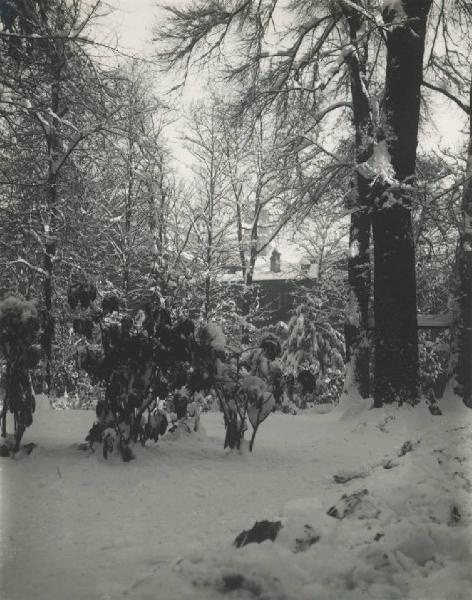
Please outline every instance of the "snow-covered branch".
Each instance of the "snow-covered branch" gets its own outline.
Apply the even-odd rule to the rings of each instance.
[[[32,264],[26,260],[21,258],[12,261],[8,261],[5,266],[8,266],[21,265],[26,267],[32,271],[44,277],[48,277],[48,273],[44,270],[41,268],[37,266]]]

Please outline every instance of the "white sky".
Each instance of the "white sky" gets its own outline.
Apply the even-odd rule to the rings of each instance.
[[[123,49],[141,53],[151,46],[152,30],[157,19],[158,10],[156,0],[106,0],[106,6],[110,7],[113,11],[106,19],[110,31],[119,35],[120,39],[120,45]]]
[[[165,4],[178,5],[185,5],[188,0],[104,0],[104,10],[109,10],[109,14],[105,18],[98,20],[97,37],[101,40],[107,40],[112,45],[116,45],[124,53],[146,58],[151,58],[156,49],[153,39],[153,32],[164,12],[160,6]],[[177,161],[179,170],[186,173],[192,160],[190,155],[180,143],[182,120],[178,119],[166,128],[166,136],[172,148],[172,152]],[[178,73],[168,75],[164,73],[156,73],[156,90],[164,101],[169,101],[174,106],[177,99],[174,93],[170,99],[165,96],[165,91],[171,88],[182,80],[182,74]],[[201,97],[203,90],[197,78],[189,77],[181,98],[183,107],[190,102]]]
[[[120,41],[120,47],[125,51],[147,56],[151,55],[153,48],[152,38],[153,30],[162,14],[159,4],[185,5],[189,0],[125,0],[106,0],[107,5],[114,11],[104,20],[102,35],[118,36]],[[444,99],[440,99],[437,94],[433,94],[429,97],[434,101],[434,110],[435,116],[432,122],[423,133],[420,144],[424,149],[434,149],[440,146],[445,148],[456,147],[464,142],[464,137],[460,132],[465,128],[465,119],[463,114],[450,102]],[[197,98],[202,95],[202,88],[194,81],[186,86],[184,96],[187,101]]]

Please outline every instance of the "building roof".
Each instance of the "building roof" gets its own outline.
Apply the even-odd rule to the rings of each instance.
[[[257,256],[253,278],[254,283],[265,281],[275,281],[317,279],[318,275],[318,265],[315,263],[308,264],[303,260],[296,263],[285,261],[282,256],[280,263],[280,272],[273,272],[270,267],[270,257],[266,256]],[[234,272],[222,274],[219,281],[228,282],[242,282],[242,269],[239,268]]]

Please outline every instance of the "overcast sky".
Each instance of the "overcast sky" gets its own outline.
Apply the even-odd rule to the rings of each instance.
[[[151,57],[153,50],[153,31],[163,17],[162,4],[185,5],[191,0],[104,0],[111,12],[101,23],[99,38],[107,38],[112,44],[119,37],[119,47],[125,52]],[[434,94],[429,97],[430,107],[433,106],[434,119],[428,120],[427,127],[423,126],[420,135],[420,151],[436,151],[439,147],[457,150],[465,143],[465,136],[460,132],[465,129],[466,121],[465,116],[451,103]],[[184,122],[180,118],[166,131],[174,155],[184,174],[192,162],[190,155],[182,146],[180,139]],[[181,98],[181,107],[185,107],[191,101],[202,97],[204,93],[201,83],[205,78],[201,73],[194,78],[190,77]],[[180,80],[180,75],[176,73],[167,77],[160,75],[156,80],[159,86],[158,91],[161,92],[163,86],[168,89]]]
[[[159,4],[166,4],[182,5],[187,4],[191,0],[105,0],[107,6],[113,9],[103,22],[99,36],[113,42],[119,37],[119,46],[122,51],[150,57],[153,51],[152,39],[154,30],[163,16],[163,11],[159,8]],[[465,136],[460,133],[465,127],[465,116],[449,102],[440,98],[437,94],[430,97],[433,106],[434,118],[420,136],[420,150],[435,150],[440,146],[444,148],[451,147],[456,148],[465,142]],[[168,131],[169,140],[173,149],[174,155],[183,170],[182,174],[185,174],[192,161],[189,154],[184,150],[180,141],[182,121],[178,120]],[[201,83],[206,78],[199,74],[187,85],[184,93],[182,106],[186,105],[189,101],[202,96],[203,90]],[[170,84],[177,82],[178,76],[174,74],[175,81],[170,80]],[[162,85],[162,75],[158,82]]]
[[[108,6],[114,9],[113,14],[107,17],[105,29],[109,28],[109,35],[119,35],[121,49],[144,55],[150,55],[152,51],[152,40],[153,30],[163,16],[158,4],[186,4],[188,0],[106,0]],[[435,147],[439,144],[443,146],[455,146],[463,140],[459,132],[464,125],[465,121],[459,111],[449,102],[442,100],[435,95],[434,104],[436,117],[433,124],[429,125],[427,134],[422,136],[421,142],[423,146]],[[195,83],[191,82],[187,88],[185,94],[186,99],[200,96],[202,92]]]
[[[147,52],[151,47],[152,31],[159,11],[156,0],[105,0],[105,6],[108,6],[114,10],[106,20],[111,32],[117,33],[120,38],[120,44],[122,48],[136,52]]]

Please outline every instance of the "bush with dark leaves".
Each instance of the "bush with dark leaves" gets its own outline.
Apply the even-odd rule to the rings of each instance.
[[[73,310],[80,306],[83,309],[88,309],[95,300],[97,296],[97,290],[96,285],[83,274],[81,273],[73,273],[71,276],[71,281],[68,290],[68,303]]]
[[[147,303],[145,307],[145,319],[140,319],[138,314],[120,312],[117,296],[108,295],[102,300],[101,311],[92,305],[74,319],[74,330],[82,339],[78,352],[78,366],[87,372],[94,384],[100,384],[104,389],[104,398],[97,405],[97,420],[87,436],[90,445],[101,442],[105,458],[116,448],[121,454],[124,461],[134,457],[130,446],[138,441],[145,445],[147,440],[157,441],[158,437],[165,433],[167,426],[165,415],[157,409],[157,400],[166,398],[170,391],[188,384],[195,347],[194,326],[190,320],[181,321],[173,325],[169,312],[160,306]],[[185,411],[183,406],[178,415],[185,416]]]
[[[107,294],[102,300],[101,306],[104,313],[109,314],[114,312],[118,312],[120,307],[119,304],[119,299],[117,295],[113,294]]]
[[[104,398],[97,403],[96,413],[97,419],[86,438],[89,444],[101,443],[105,458],[117,448],[125,461],[134,457],[131,448],[135,442],[157,441],[165,432],[168,425],[166,416],[158,407],[158,400],[168,400],[178,421],[187,419],[192,394],[215,392],[218,396],[225,419],[227,431],[225,446],[239,447],[247,420],[252,424],[253,433],[250,445],[251,450],[257,428],[272,410],[275,403],[274,398],[273,382],[281,378],[281,372],[276,363],[281,351],[279,339],[272,335],[265,336],[258,349],[259,363],[272,365],[267,374],[268,383],[247,369],[239,369],[235,364],[235,357],[228,354],[225,336],[220,326],[211,322],[204,325],[196,332],[194,322],[187,318],[174,323],[169,311],[160,305],[159,299],[142,303],[135,313],[120,311],[118,299],[110,295],[103,299],[100,311],[93,304],[74,319],[74,331],[83,338],[78,353],[78,366],[88,373],[93,383],[104,387]]]
[[[40,356],[40,348],[35,343],[37,339],[40,326],[40,322],[36,308],[33,303],[11,296],[0,302],[0,353],[5,361],[6,365],[4,380],[5,393],[1,418],[1,432],[3,439],[7,438],[6,423],[8,410],[14,415],[15,430],[14,434],[15,442],[13,450],[18,451],[22,437],[26,428],[32,424],[35,407],[35,400],[31,383],[30,372],[38,363]],[[10,453],[5,443],[1,445],[6,448],[2,453]]]

